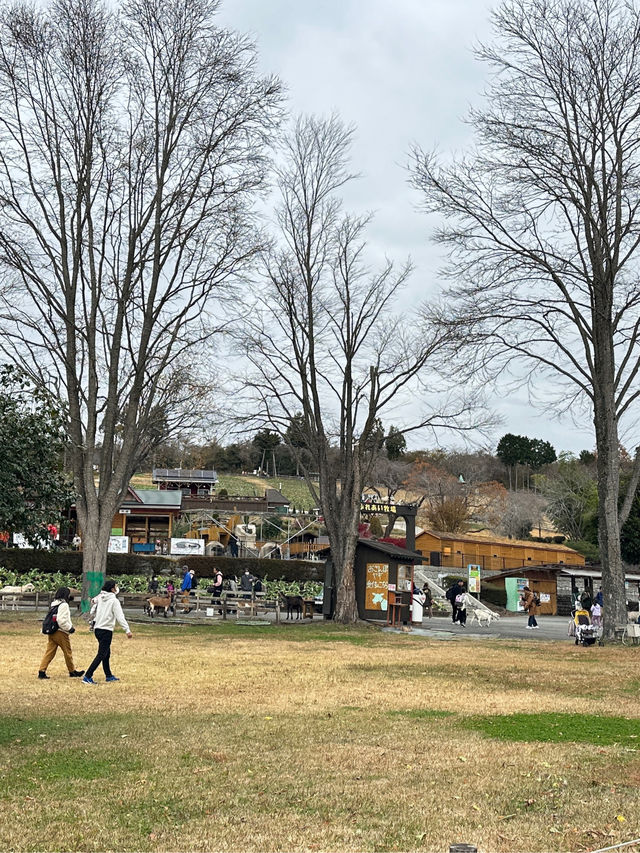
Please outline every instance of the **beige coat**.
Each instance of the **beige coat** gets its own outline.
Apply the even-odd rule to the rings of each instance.
[[[524,609],[528,612],[531,617],[537,615],[538,609],[535,602],[536,601],[536,597],[533,591],[525,591],[523,595],[523,603]]]

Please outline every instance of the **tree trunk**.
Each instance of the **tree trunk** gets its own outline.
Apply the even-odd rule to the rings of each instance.
[[[81,611],[85,614],[90,608],[91,598],[99,593],[105,580],[109,539],[115,508],[110,512],[108,508],[102,506],[95,514],[91,512],[87,514],[84,525],[81,521],[83,557],[82,570],[82,584]]]
[[[605,404],[609,401],[598,399],[596,403],[595,425],[596,430],[598,495],[599,501],[598,515],[599,519],[598,537],[602,570],[603,614],[604,636],[609,639],[613,639],[615,625],[625,625],[627,618],[624,573],[622,562],[620,544],[618,503],[619,491],[619,454],[617,426],[612,407]],[[598,402],[605,406],[605,412],[598,412]],[[597,397],[610,396],[605,393]]]
[[[343,563],[341,569],[340,576],[340,580],[337,587],[336,606],[335,621],[344,624],[354,624],[359,618],[355,592],[355,578],[354,561],[352,560],[348,563]]]

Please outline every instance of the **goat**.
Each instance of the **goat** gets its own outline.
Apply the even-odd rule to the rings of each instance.
[[[166,618],[170,609],[175,617],[175,610],[174,593],[164,596],[154,596],[147,599],[144,606],[144,612],[148,615],[153,618],[156,610],[164,610],[163,616]]]
[[[489,627],[494,620],[498,621],[500,617],[484,605],[482,605],[468,593],[464,593],[463,598],[463,608],[470,610],[471,615],[470,620],[471,625],[475,619],[480,627]]]
[[[303,599],[301,595],[294,595],[280,594],[287,611],[287,619],[293,618],[293,612],[296,611],[296,619],[300,618],[302,614],[303,603]]]
[[[35,587],[32,583],[28,583],[23,586],[7,586],[1,589],[0,590],[1,609],[6,609],[7,597],[10,597],[11,605],[11,610],[17,610],[17,603],[20,596],[25,593],[35,592]]]

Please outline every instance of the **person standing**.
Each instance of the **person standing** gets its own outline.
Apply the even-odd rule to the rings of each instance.
[[[595,597],[595,603],[599,605],[602,609],[604,603],[603,598],[602,588],[600,586],[597,593]]]
[[[70,641],[70,634],[74,633],[75,629],[72,624],[70,613],[69,602],[71,598],[70,589],[66,587],[61,587],[56,591],[54,599],[51,604],[51,608],[57,607],[56,620],[58,627],[53,633],[47,634],[48,642],[38,673],[38,679],[48,679],[47,670],[48,666],[55,656],[58,648],[62,650],[70,678],[81,677],[85,670],[77,671],[74,665]]]
[[[154,594],[158,593],[159,585],[157,576],[153,575],[151,579],[148,584],[148,592]]]
[[[432,618],[433,598],[431,590],[428,584],[429,583],[425,583],[422,590],[425,597],[424,606],[424,610],[428,618]]]
[[[245,598],[250,598],[253,591],[253,585],[254,579],[247,568],[244,572],[241,577],[240,584],[244,599]]]
[[[602,627],[602,607],[598,602],[596,597],[596,600],[591,607],[591,612],[592,624],[597,627]]]
[[[537,610],[536,597],[532,590],[527,585],[523,589],[522,602],[524,610],[528,612],[528,620],[527,629],[536,629],[539,627],[536,619]]]
[[[100,664],[102,665],[106,681],[113,682],[121,680],[114,676],[110,667],[110,661],[111,643],[116,622],[122,627],[128,638],[133,637],[117,596],[119,589],[115,581],[107,580],[104,584],[100,593],[95,599],[91,611],[91,615],[94,620],[94,632],[98,645],[98,653],[87,670],[82,680],[83,684],[94,685],[93,674]]]
[[[221,596],[223,585],[223,576],[221,571],[218,568],[215,573],[213,587],[213,597],[212,602],[213,604],[213,599],[222,597]]]

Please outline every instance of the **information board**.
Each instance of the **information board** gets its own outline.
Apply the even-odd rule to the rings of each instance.
[[[389,564],[367,563],[366,571],[365,610],[373,610],[388,611]]]

